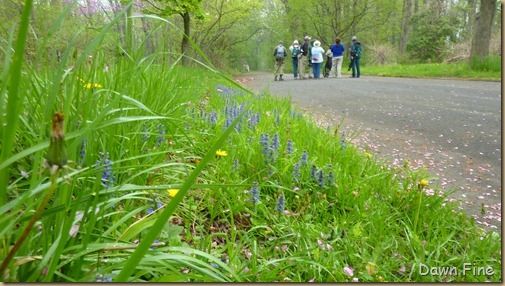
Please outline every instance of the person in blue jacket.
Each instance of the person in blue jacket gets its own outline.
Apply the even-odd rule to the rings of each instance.
[[[338,36],[335,40],[335,44],[333,44],[330,48],[330,49],[332,53],[332,65],[330,74],[329,78],[335,78],[333,77],[341,78],[341,71],[343,59],[343,53],[345,50],[345,48],[343,44],[341,44],[341,40]]]

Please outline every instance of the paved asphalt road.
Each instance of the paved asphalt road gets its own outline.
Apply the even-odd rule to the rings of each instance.
[[[432,185],[443,190],[457,190],[450,199],[461,201],[461,207],[470,215],[476,218],[476,222],[488,229],[501,229],[501,82],[468,81],[432,79],[391,78],[368,76],[363,76],[359,79],[345,78],[340,79],[332,78],[301,80],[294,80],[292,75],[286,75],[284,81],[274,83],[272,73],[249,73],[236,78],[243,86],[253,91],[267,91],[276,96],[291,96],[293,103],[312,115],[321,126],[337,126],[344,119],[341,129],[348,133],[357,132],[355,143],[362,148],[370,151],[393,165],[402,165],[407,158],[414,169],[424,166],[435,179],[430,180]],[[483,204],[486,212],[481,214]]]

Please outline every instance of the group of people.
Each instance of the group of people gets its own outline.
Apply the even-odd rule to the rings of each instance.
[[[294,78],[297,79],[305,79],[309,78],[320,79],[322,66],[324,61],[324,55],[331,57],[331,69],[329,77],[334,78],[342,78],[341,73],[343,58],[345,50],[345,46],[341,42],[341,40],[338,36],[335,41],[326,52],[321,46],[320,40],[311,40],[310,36],[305,36],[302,45],[295,39],[289,49],[291,54]],[[362,50],[361,43],[357,40],[356,36],[353,36],[350,51],[350,57],[351,63],[349,67],[352,71],[352,78],[360,78],[360,59],[362,55]],[[288,55],[287,49],[283,45],[281,40],[274,51],[275,63],[274,81],[282,81],[284,73],[284,62]],[[309,68],[309,74],[306,73],[307,65]]]

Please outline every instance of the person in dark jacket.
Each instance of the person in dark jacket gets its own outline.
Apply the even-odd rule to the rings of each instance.
[[[306,79],[306,68],[308,64],[309,48],[309,43],[310,39],[309,35],[304,37],[304,42],[300,45],[301,51],[301,57],[300,57],[298,66],[299,68],[298,74],[300,79]]]
[[[351,58],[352,78],[360,78],[360,59],[362,55],[362,50],[361,43],[358,41],[356,36],[353,36],[352,39],[353,44],[351,46]]]

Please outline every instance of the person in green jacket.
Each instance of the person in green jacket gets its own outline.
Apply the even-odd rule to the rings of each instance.
[[[352,39],[353,45],[352,43],[351,50],[351,55],[350,53],[351,58],[352,72],[352,78],[360,78],[360,59],[362,55],[362,50],[361,43],[358,41],[356,36],[353,36]]]

